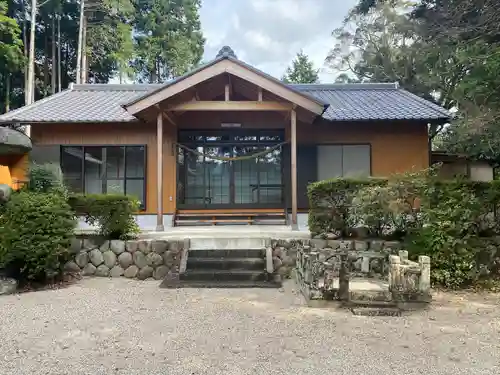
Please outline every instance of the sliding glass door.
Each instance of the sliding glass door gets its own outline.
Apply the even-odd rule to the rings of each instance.
[[[283,173],[281,153],[281,146],[275,147],[283,142],[283,134],[279,131],[231,131],[184,131],[179,133],[180,146],[178,150],[178,208],[263,208],[267,207],[278,208],[283,207],[284,202],[283,191]]]

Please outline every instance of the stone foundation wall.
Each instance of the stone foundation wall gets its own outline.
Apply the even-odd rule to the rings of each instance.
[[[85,276],[116,277],[123,277],[142,280],[153,278],[157,280],[162,280],[168,275],[174,273],[178,274],[183,250],[188,247],[188,242],[180,240],[132,240],[128,241],[114,240],[85,239],[75,238],[72,243],[71,249],[72,259],[64,265],[65,271],[71,273],[80,273]]]
[[[401,243],[396,241],[370,240],[335,240],[313,239],[291,239],[281,240],[271,239],[270,244],[273,254],[273,261],[275,272],[283,278],[287,278],[291,276],[292,272],[296,265],[298,251],[314,252],[318,253],[318,261],[323,262],[342,251],[347,250],[352,264],[351,276],[355,276],[387,278],[389,270],[388,267],[388,262],[382,262],[381,259],[388,259],[389,254],[396,254],[401,247]]]

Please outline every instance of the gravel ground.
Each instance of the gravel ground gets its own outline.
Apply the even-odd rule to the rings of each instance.
[[[378,374],[468,374],[500,374],[500,313],[498,296],[438,294],[431,310],[399,318],[385,317],[358,317],[344,311],[306,308],[294,290],[293,283],[286,284],[284,292],[275,289],[239,290],[158,289],[158,282],[140,282],[123,279],[83,279],[66,289],[36,292],[0,297],[0,375],[33,374],[124,374],[128,375],[251,374]]]

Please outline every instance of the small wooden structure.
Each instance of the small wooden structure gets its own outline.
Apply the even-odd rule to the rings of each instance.
[[[21,187],[25,180],[28,167],[28,152],[31,150],[32,146],[30,138],[20,131],[4,127],[0,127],[0,185],[6,185],[15,190]]]

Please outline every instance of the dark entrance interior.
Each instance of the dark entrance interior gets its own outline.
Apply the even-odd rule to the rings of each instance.
[[[270,150],[284,141],[284,132],[279,130],[254,130],[228,129],[226,130],[198,130],[180,131],[178,136],[179,144],[186,147],[178,147],[177,159],[178,167],[177,187],[178,207],[184,209],[251,208],[283,208],[285,203],[284,195],[282,146],[257,157],[252,156],[258,153]],[[236,160],[221,160],[217,158],[239,158]]]

